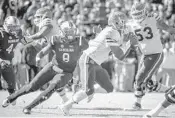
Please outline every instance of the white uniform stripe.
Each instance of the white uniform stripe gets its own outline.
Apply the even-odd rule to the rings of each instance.
[[[87,89],[88,79],[88,65],[87,64],[89,60],[89,58],[86,53],[83,53],[79,61],[81,62],[79,62],[80,66],[80,78],[82,82],[83,88],[85,91]]]

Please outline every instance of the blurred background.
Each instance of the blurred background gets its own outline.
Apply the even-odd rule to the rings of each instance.
[[[174,26],[175,24],[175,0],[0,0],[0,26],[2,27],[4,19],[8,16],[11,15],[15,16],[20,19],[22,26],[21,26],[25,34],[32,34],[36,33],[38,29],[37,29],[33,23],[33,17],[37,9],[46,6],[50,8],[53,14],[53,19],[57,21],[58,24],[63,21],[67,20],[71,20],[78,26],[80,35],[91,41],[95,36],[92,29],[95,26],[100,26],[103,28],[107,25],[107,21],[109,13],[113,10],[117,10],[125,12],[129,18],[129,13],[132,5],[136,2],[142,2],[146,3],[149,12],[153,11],[159,13],[160,17],[169,25]],[[132,91],[133,89],[132,87],[134,78],[137,71],[138,63],[138,58],[135,51],[131,50],[126,60],[129,63],[123,64],[113,61],[113,57],[111,56],[108,61],[103,64],[102,66],[107,69],[110,75],[112,81],[115,87],[115,91]],[[175,44],[174,39],[175,39],[174,35],[171,35],[166,32],[161,32],[161,39],[164,46],[164,50],[165,56],[164,61],[160,69],[156,73],[153,77],[157,79],[164,84],[169,85],[175,84],[175,66],[174,62],[175,58]],[[30,75],[25,74],[19,82],[18,80],[18,84],[23,85],[30,80],[24,79]],[[5,88],[6,84],[4,82],[1,78],[1,88]]]

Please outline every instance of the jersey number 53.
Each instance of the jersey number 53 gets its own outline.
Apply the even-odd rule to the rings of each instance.
[[[152,39],[153,37],[153,33],[151,28],[149,27],[145,27],[144,29],[143,27],[143,32],[147,34],[144,36],[141,34],[142,29],[136,29],[135,32],[135,36],[136,34],[139,39],[137,40],[142,41],[144,39]]]
[[[70,61],[70,57],[69,53],[63,53],[62,58],[63,56],[63,61],[65,62],[69,62]]]

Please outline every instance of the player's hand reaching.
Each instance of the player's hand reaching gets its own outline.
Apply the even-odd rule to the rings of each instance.
[[[2,69],[4,69],[10,66],[10,61],[8,60],[2,60],[0,63],[1,70]]]

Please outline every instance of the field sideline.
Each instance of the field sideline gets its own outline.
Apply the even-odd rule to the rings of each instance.
[[[90,103],[86,103],[86,99],[77,105],[75,105],[73,109],[70,112],[72,118],[80,117],[85,118],[94,117],[102,118],[106,117],[113,118],[141,118],[143,114],[144,114],[157,105],[159,101],[161,101],[163,97],[163,93],[155,93],[147,94],[143,100],[143,110],[141,111],[134,111],[131,109],[134,98],[132,93],[122,93],[119,92],[115,93],[109,93],[111,94],[99,93],[95,94],[94,98]],[[26,105],[36,97],[40,92],[41,91],[38,91],[21,97],[17,100],[17,102],[16,106],[10,106],[6,108],[2,108],[0,105],[0,117],[52,117],[67,117],[62,115],[61,111],[57,108],[57,105],[60,104],[60,99],[56,92],[49,100],[40,105],[34,109],[32,111],[31,115],[26,115],[22,113],[22,108]],[[175,106],[171,106],[163,112],[162,112],[158,118],[175,118]],[[9,94],[5,91],[0,91],[0,103],[2,103],[3,99]],[[68,93],[68,97],[72,95],[72,93]]]

